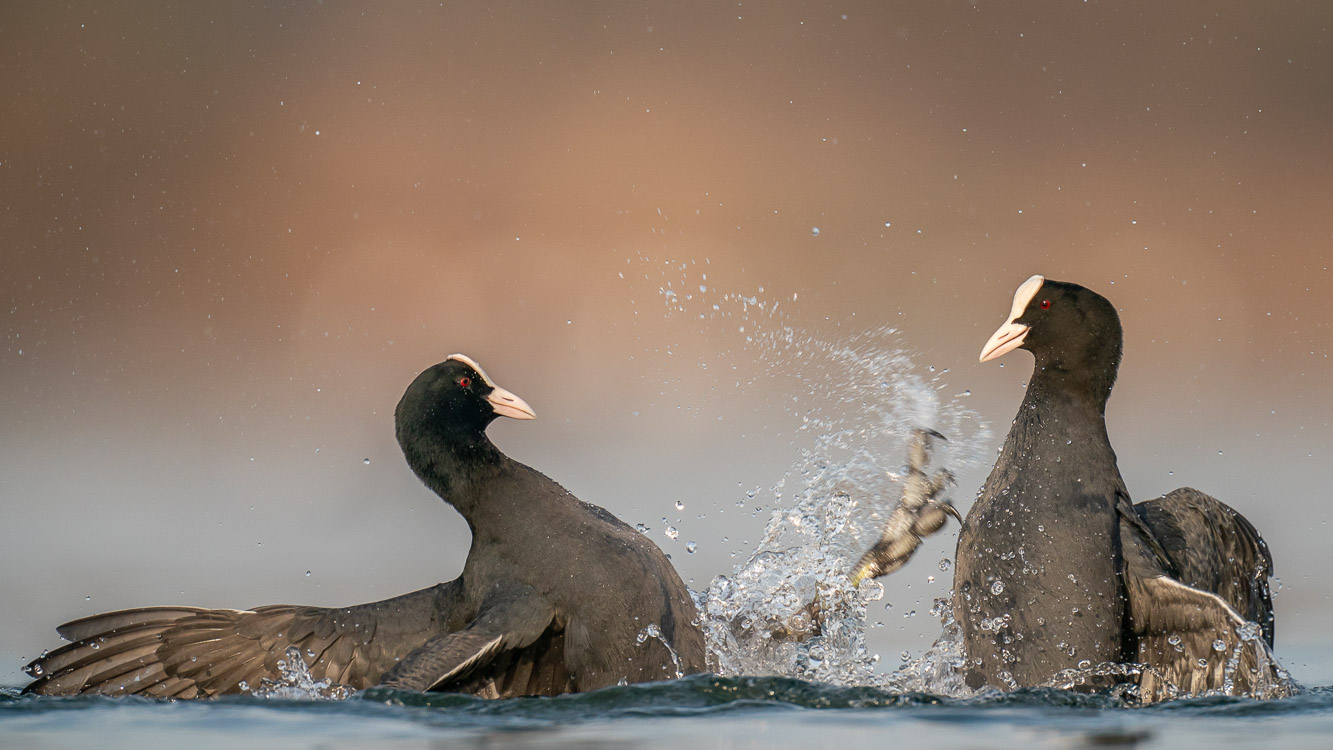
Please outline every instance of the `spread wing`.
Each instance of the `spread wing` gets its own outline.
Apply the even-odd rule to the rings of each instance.
[[[134,694],[165,698],[200,698],[240,692],[265,678],[279,679],[278,663],[290,646],[299,649],[313,678],[360,689],[373,685],[405,655],[447,628],[445,621],[462,600],[462,586],[457,580],[382,601],[345,608],[276,605],[240,610],[181,607],[152,607],[117,611],[84,618],[58,627],[59,633],[72,642],[34,660],[24,670],[35,679],[23,692],[52,695],[95,693],[110,695]]]
[[[1133,637],[1137,638],[1137,661],[1146,666],[1139,685],[1140,698],[1144,703],[1214,691],[1258,697],[1280,697],[1289,694],[1289,687],[1279,674],[1271,653],[1273,618],[1268,582],[1273,565],[1266,546],[1250,523],[1232,509],[1204,493],[1185,488],[1121,511],[1121,533],[1126,566],[1126,589]]]
[[[525,585],[498,586],[488,594],[474,619],[458,631],[435,636],[407,655],[383,677],[380,685],[396,689],[457,691],[492,697],[507,697],[511,695],[556,694],[573,690],[572,681],[563,662],[563,634],[555,621],[555,610],[545,599]]]

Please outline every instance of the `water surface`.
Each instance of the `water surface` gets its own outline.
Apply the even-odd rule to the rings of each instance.
[[[787,678],[728,678],[700,675],[670,682],[610,688],[586,694],[491,701],[455,695],[430,695],[374,689],[341,701],[266,699],[249,696],[197,702],[162,702],[131,698],[17,696],[13,689],[0,693],[0,746],[19,748],[139,748],[144,747],[245,748],[622,747],[848,747],[1015,748],[1117,747],[1190,749],[1255,747],[1326,748],[1333,733],[1333,687],[1316,687],[1292,698],[1266,702],[1223,697],[1182,700],[1146,708],[1123,708],[1110,696],[1074,694],[1050,689],[952,699],[921,693],[899,693],[868,687],[839,687]]]

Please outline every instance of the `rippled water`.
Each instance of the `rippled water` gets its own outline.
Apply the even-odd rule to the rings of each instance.
[[[831,746],[949,748],[1002,747],[1060,748],[1085,746],[1189,749],[1258,747],[1327,748],[1333,733],[1333,687],[1316,688],[1284,700],[1260,702],[1230,697],[1183,700],[1143,709],[1122,709],[1112,698],[1046,689],[954,699],[868,687],[840,687],[786,678],[728,678],[700,675],[672,682],[620,687],[570,696],[489,701],[462,696],[370,690],[343,701],[269,700],[249,696],[202,702],[162,703],[137,699],[16,697],[12,691],[0,692],[0,748],[134,748],[164,746],[203,748],[419,748],[451,746],[495,747],[827,747]]]

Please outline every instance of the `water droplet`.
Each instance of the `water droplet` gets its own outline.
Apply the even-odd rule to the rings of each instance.
[[[92,596],[89,595],[85,596],[85,601],[91,601],[91,597]]]
[[[636,523],[634,529],[641,533],[646,533],[649,529],[645,524],[641,523]]]
[[[1220,652],[1227,650],[1227,645],[1225,641],[1221,639],[1215,639],[1212,644],[1213,650]]]
[[[679,511],[679,510],[683,510],[685,506],[684,505],[683,501],[679,500],[677,500],[675,504],[676,509]]]
[[[1004,589],[1004,584],[1002,580],[996,580],[992,583],[990,591],[994,595],[998,595],[1003,593]]]
[[[950,559],[946,557],[941,559],[938,564],[939,570],[944,571],[948,571],[952,564]]]
[[[817,227],[812,227],[812,236],[817,237],[820,235],[820,228],[816,226]]]
[[[673,526],[667,526],[664,533],[669,539],[675,540],[678,538],[679,534],[678,530]]]
[[[367,457],[363,459],[363,464],[368,466],[371,462],[371,458]]]
[[[308,570],[304,573],[306,577],[310,577],[312,575],[312,571]]]

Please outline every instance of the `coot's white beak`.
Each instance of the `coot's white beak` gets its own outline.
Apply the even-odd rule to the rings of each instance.
[[[535,412],[527,403],[517,396],[505,389],[495,386],[487,398],[496,414],[506,417],[525,420],[536,418]]]
[[[1030,328],[1028,326],[1012,322],[1008,322],[992,335],[983,348],[979,361],[983,363],[999,357],[1021,346]]]
[[[990,338],[982,349],[979,361],[983,363],[999,357],[1021,346],[1031,327],[1016,322],[1023,314],[1044,283],[1044,277],[1035,274],[1022,284],[1015,294],[1009,318]]]

